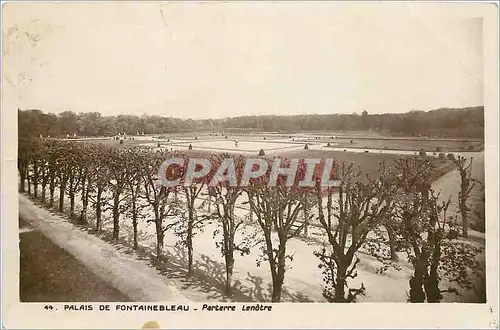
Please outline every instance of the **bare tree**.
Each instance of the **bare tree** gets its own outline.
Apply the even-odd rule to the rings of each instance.
[[[18,160],[17,164],[20,177],[20,181],[19,190],[21,192],[26,192],[26,181],[29,174],[29,169],[31,158],[32,144],[30,140],[26,139],[19,139],[18,146]]]
[[[49,144],[44,141],[42,142],[40,146],[41,154],[40,170],[41,188],[41,199],[42,203],[45,203],[46,201],[47,186],[49,182],[50,178],[50,169],[49,156],[50,158],[49,149]]]
[[[125,211],[126,207],[122,205],[122,201],[126,198],[124,192],[126,188],[127,176],[125,161],[124,151],[120,150],[110,149],[108,155],[109,159],[110,179],[108,184],[112,193],[112,202],[106,204],[112,209],[113,219],[113,240],[119,240],[120,223],[119,222],[121,214]]]
[[[127,196],[130,216],[132,217],[133,237],[133,248],[138,249],[138,220],[141,215],[142,207],[139,202],[139,198],[141,195],[142,182],[143,160],[142,161],[143,154],[138,151],[138,149],[130,149],[125,153],[125,158],[127,177],[126,185],[128,189]]]
[[[68,154],[67,160],[70,167],[68,181],[68,193],[70,200],[70,218],[75,218],[75,199],[76,195],[86,164],[84,164],[84,159],[86,156],[84,149],[83,151],[81,145],[76,145],[72,143],[68,146],[69,150],[67,150]]]
[[[446,292],[450,290],[440,290],[439,285],[440,279],[438,272],[442,256],[442,240],[446,238],[446,234],[445,230],[449,229],[446,224],[447,218],[447,210],[450,204],[450,200],[439,202],[439,194],[436,194],[431,188],[431,197],[428,202],[428,222],[426,247],[422,248],[422,250],[429,249],[429,269],[428,274],[424,274],[424,287],[428,302],[435,303],[440,302],[443,297],[441,292]],[[425,256],[426,253],[421,253],[421,256]],[[450,234],[448,234],[447,238],[451,238]]]
[[[269,263],[272,279],[272,301],[277,302],[281,301],[282,289],[287,268],[286,259],[293,260],[293,256],[287,254],[287,242],[292,238],[298,236],[305,226],[306,222],[300,222],[299,219],[300,212],[304,210],[304,196],[307,192],[296,185],[288,186],[281,180],[278,179],[276,186],[269,186],[267,182],[268,175],[256,180],[251,180],[246,188],[249,199],[249,203],[255,215],[264,237],[263,260]],[[286,164],[287,160],[283,159],[282,164]],[[274,232],[276,233],[277,241],[274,238]]]
[[[40,140],[36,139],[37,140],[33,140],[32,161],[32,167],[33,190],[33,197],[36,198],[38,197],[38,186],[40,179],[41,166],[42,160],[42,156],[40,148],[41,146]]]
[[[183,192],[185,199],[185,205],[187,211],[180,214],[182,221],[178,223],[178,226],[176,227],[175,234],[181,238],[180,244],[187,248],[188,256],[188,265],[187,276],[191,276],[193,272],[194,248],[193,239],[198,230],[202,230],[204,221],[206,220],[206,217],[199,217],[196,210],[195,203],[204,187],[206,187],[210,179],[211,175],[209,174],[199,178],[193,177],[192,182],[186,184],[186,176],[190,160],[188,156],[184,154],[184,164],[181,170],[183,171],[182,176],[183,180],[179,190]]]
[[[425,292],[423,288],[423,280],[426,266],[427,252],[423,255],[420,247],[418,243],[422,228],[421,229],[423,212],[426,210],[429,190],[431,186],[432,179],[434,171],[434,164],[426,158],[416,158],[397,159],[394,168],[396,172],[394,176],[398,190],[398,194],[396,197],[399,223],[392,227],[397,228],[405,244],[410,260],[414,267],[414,273],[410,280],[410,302],[425,302]]]
[[[468,229],[469,225],[468,223],[469,217],[468,212],[469,214],[470,209],[467,204],[468,199],[472,190],[477,182],[472,176],[472,168],[473,160],[472,156],[468,162],[465,157],[459,156],[454,160],[456,165],[461,179],[460,186],[460,190],[458,196],[458,203],[462,221],[462,237],[468,237]]]
[[[472,285],[466,271],[468,267],[476,271],[478,267],[475,257],[481,250],[471,245],[456,241],[458,233],[453,227],[453,223],[447,223],[447,210],[451,199],[439,202],[439,195],[431,187],[431,183],[434,176],[435,164],[429,159],[414,159],[405,159],[397,161],[394,168],[398,191],[395,195],[397,215],[394,219],[393,227],[400,243],[405,249],[409,259],[414,268],[414,272],[410,280],[409,301],[414,303],[431,302],[440,302],[443,297],[441,293],[448,292],[459,293],[455,288],[449,288],[442,291],[439,287],[440,278],[439,269],[449,275],[449,279],[462,286]],[[458,259],[464,262],[458,264],[454,261]]]
[[[397,262],[399,259],[397,252],[397,245],[394,230],[391,225],[386,225],[388,226],[385,226],[387,232],[389,244],[390,252],[390,257],[392,261]]]
[[[57,165],[56,165],[58,172],[59,196],[59,201],[58,212],[63,213],[64,211],[64,198],[69,178],[73,169],[72,168],[72,164],[71,157],[67,149],[70,143],[63,143],[58,151]]]
[[[236,217],[234,213],[236,202],[243,192],[242,186],[236,184],[232,185],[225,181],[209,186],[209,196],[214,196],[214,212],[209,214],[209,218],[215,220],[221,227],[214,232],[214,238],[222,230],[222,240],[215,242],[225,260],[226,276],[225,291],[226,295],[230,296],[232,287],[232,279],[234,263],[234,254],[236,250],[243,255],[249,253],[249,238],[236,244],[235,239],[236,233],[241,230],[243,224],[243,220]],[[228,155],[221,157],[213,157],[212,167],[219,168],[224,160],[231,160],[230,163],[234,165],[234,174],[241,174],[244,164],[244,158],[240,156],[232,158]],[[237,180],[237,176],[233,179]]]
[[[376,181],[368,180],[368,184],[360,180],[360,171],[351,164],[342,163],[338,168],[337,174],[341,182],[338,190],[338,200],[334,201],[333,194],[337,194],[337,190],[327,189],[326,194],[327,201],[325,209],[323,205],[323,192],[318,184],[317,189],[318,211],[318,220],[325,231],[328,239],[328,246],[314,254],[321,260],[320,267],[324,269],[324,276],[325,286],[323,294],[326,299],[331,302],[353,302],[358,294],[364,294],[365,288],[363,284],[360,289],[350,289],[347,280],[357,276],[356,267],[360,260],[356,255],[357,251],[365,244],[369,233],[382,224],[392,206],[390,187],[385,180],[385,167],[380,172],[380,176]],[[344,292],[347,287],[349,292]]]
[[[79,218],[79,222],[82,224],[87,224],[87,213],[90,196],[93,191],[93,183],[95,182],[97,175],[97,168],[98,170],[97,162],[99,158],[99,149],[97,145],[88,143],[88,144],[82,145],[83,150],[83,156],[80,161],[81,161],[80,185],[79,190],[81,193],[81,197],[82,207]]]
[[[169,201],[169,194],[178,188],[174,187],[171,188],[163,186],[158,175],[158,171],[162,163],[169,155],[163,152],[157,152],[148,155],[149,158],[147,163],[143,163],[142,177],[144,198],[153,211],[154,218],[146,221],[155,223],[156,239],[156,257],[159,262],[164,257],[163,252],[164,240],[165,232],[176,224],[174,222],[165,224],[164,220],[169,217],[179,215],[181,207],[180,206],[178,200]]]
[[[49,207],[52,208],[54,204],[55,192],[56,183],[58,171],[58,166],[57,162],[58,156],[59,151],[58,150],[60,147],[58,143],[51,141],[48,147],[48,160],[49,194],[50,194],[49,201]]]
[[[93,179],[90,183],[91,185],[87,187],[87,191],[92,191],[92,194],[89,195],[89,199],[95,212],[96,219],[95,226],[95,230],[99,232],[102,228],[102,214],[105,209],[103,206],[108,204],[107,197],[107,193],[109,189],[109,182],[111,174],[109,163],[109,159],[107,154],[108,148],[101,145],[94,145],[95,166]]]
[[[194,251],[193,240],[195,234],[195,230],[199,229],[204,218],[202,217],[198,217],[195,207],[195,202],[198,196],[203,187],[202,183],[197,185],[187,187],[183,187],[183,190],[186,201],[187,212],[186,223],[186,227],[185,231],[179,231],[180,236],[184,238],[184,244],[188,251],[188,276],[192,275],[193,269],[192,270],[193,262],[193,255]]]

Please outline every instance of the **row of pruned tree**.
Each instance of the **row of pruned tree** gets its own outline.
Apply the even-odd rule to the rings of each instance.
[[[156,235],[156,256],[159,262],[169,261],[163,250],[166,230],[171,230],[180,238],[177,243],[187,250],[187,276],[193,275],[194,250],[193,237],[210,221],[218,224],[216,244],[224,258],[226,271],[226,294],[230,295],[233,283],[232,278],[236,253],[248,254],[253,247],[260,246],[262,253],[258,263],[268,263],[272,280],[272,301],[280,301],[286,272],[294,259],[287,249],[289,240],[300,236],[313,223],[320,227],[326,238],[321,249],[315,252],[324,275],[324,297],[330,302],[351,302],[366,291],[364,285],[359,288],[349,288],[350,279],[356,278],[360,253],[366,253],[376,257],[382,263],[381,271],[393,267],[398,268],[397,255],[405,255],[414,269],[409,284],[409,302],[440,302],[443,292],[457,290],[438,286],[443,275],[465,288],[473,284],[469,276],[470,270],[477,271],[479,267],[476,256],[481,250],[459,239],[456,224],[446,214],[450,201],[442,201],[431,186],[436,168],[433,158],[420,157],[402,158],[390,166],[381,165],[377,178],[366,178],[354,164],[336,164],[333,175],[342,183],[337,188],[324,188],[318,183],[323,162],[312,175],[313,187],[302,187],[296,183],[308,175],[304,162],[299,163],[296,181],[290,186],[285,184],[287,178],[279,175],[276,186],[269,186],[270,174],[251,180],[248,185],[231,185],[228,171],[236,172],[236,180],[240,180],[245,167],[245,157],[225,154],[211,156],[212,170],[208,175],[189,186],[166,187],[159,182],[158,171],[162,163],[169,157],[182,157],[185,161],[183,166],[169,167],[169,175],[183,177],[189,160],[189,155],[143,148],[117,149],[99,144],[37,139],[19,140],[18,166],[20,177],[20,190],[40,199],[48,208],[57,207],[58,212],[65,213],[65,196],[69,197],[69,216],[82,224],[88,224],[89,215],[93,214],[95,231],[101,231],[104,213],[110,211],[113,225],[112,238],[117,241],[120,236],[120,218],[131,220],[133,231],[133,248],[139,247],[138,225],[141,220],[154,224]],[[235,210],[242,196],[246,197],[253,223],[258,229],[251,239],[236,239],[246,220],[235,215]],[[473,183],[466,160],[459,158],[458,166],[465,171],[469,184],[462,182],[461,198],[470,192]],[[206,194],[204,204],[209,210],[202,213],[194,203]],[[216,177],[228,179],[213,185],[208,183]],[[76,214],[75,200],[81,198],[81,207]],[[281,166],[290,166],[290,160],[281,160]],[[55,206],[56,189],[59,195]],[[270,164],[277,159],[267,159]]]

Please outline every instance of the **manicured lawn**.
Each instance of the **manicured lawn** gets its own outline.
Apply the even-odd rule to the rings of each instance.
[[[363,173],[365,173],[374,178],[377,174],[380,163],[391,164],[397,159],[402,156],[392,154],[362,153],[335,151],[311,150],[298,150],[288,152],[282,155],[291,158],[332,158],[337,162],[353,163],[358,165]]]
[[[332,147],[343,148],[356,148],[379,149],[402,150],[415,150],[417,151],[422,149],[427,152],[442,152],[465,151],[481,151],[484,147],[484,143],[477,141],[442,140],[409,139],[389,139],[365,138],[361,139],[351,138],[339,138],[335,139],[321,140],[311,140],[316,143],[320,141],[325,144],[329,141],[332,145]]]

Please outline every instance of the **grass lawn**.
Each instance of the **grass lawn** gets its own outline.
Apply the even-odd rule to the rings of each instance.
[[[278,156],[290,158],[333,158],[335,161],[340,162],[353,163],[358,165],[363,173],[367,174],[374,179],[377,175],[377,172],[381,163],[388,165],[392,164],[397,159],[404,157],[400,155],[380,153],[361,153],[337,151],[319,150],[307,150],[302,149],[298,150],[292,150],[278,151],[270,153],[269,156]],[[120,149],[125,148],[137,147],[148,142],[143,140],[123,140],[122,144],[117,140],[100,140],[95,142]],[[183,151],[189,155],[209,156],[214,153],[213,151],[203,150],[195,150],[191,151]],[[450,166],[449,161],[443,164],[439,163],[440,176],[452,169]]]
[[[119,149],[135,147],[140,145],[141,144],[147,143],[147,141],[141,140],[123,140],[123,145],[122,143],[121,145],[119,140],[114,140],[111,139],[107,140],[97,140],[91,141],[93,140],[83,141],[79,142],[82,143],[99,143],[107,146],[114,147]]]
[[[397,159],[402,156],[391,154],[384,154],[368,153],[370,154],[336,151],[310,150],[296,150],[284,153],[281,155],[291,158],[333,158],[335,161],[340,162],[353,163],[359,165],[362,172],[367,174],[372,178],[376,177],[379,166],[380,163],[391,164]]]
[[[335,135],[327,136],[322,136],[319,134],[312,136],[294,136],[295,141],[303,140],[304,142],[315,143],[325,145],[329,142],[336,148],[354,148],[404,150],[413,150],[417,151],[422,149],[427,152],[442,152],[473,151],[480,151],[484,149],[484,142],[475,140],[428,139],[415,137],[415,138],[398,137],[382,138],[379,136],[371,136],[367,135],[362,137],[353,136],[349,137]],[[143,143],[150,143],[153,141],[139,140],[123,140],[123,144],[120,145],[118,140],[109,140],[94,141],[120,148],[132,146]],[[210,140],[224,138],[221,134],[216,136],[204,134],[192,135],[194,136],[178,135],[164,135],[163,138],[185,139],[194,141],[194,137],[199,135],[199,140]],[[228,135],[229,140],[235,139],[262,140],[264,136],[252,135],[245,136]],[[289,136],[285,135],[267,136],[265,140],[272,140],[276,139],[287,140]]]
[[[465,141],[443,140],[393,139],[350,139],[338,138],[336,139],[330,139],[323,143],[333,142],[332,146],[339,148],[356,148],[379,149],[402,150],[415,150],[417,151],[422,149],[427,152],[442,152],[471,151],[480,151],[485,147],[483,142],[472,141],[464,142]]]

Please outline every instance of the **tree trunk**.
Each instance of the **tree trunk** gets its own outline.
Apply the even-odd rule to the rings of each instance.
[[[42,203],[45,203],[46,195],[47,178],[46,167],[44,166],[43,165],[40,172],[41,180],[41,199]]]
[[[119,202],[120,192],[116,192],[114,193],[113,210],[113,240],[117,241],[119,237],[119,214],[120,216],[119,207]]]
[[[88,204],[88,197],[86,197],[83,202],[82,205],[82,209],[80,215],[79,222],[83,225],[87,224],[87,220],[86,216]]]
[[[193,209],[194,211],[194,199],[193,201],[189,206],[189,210],[188,212],[189,216],[188,221],[187,236],[186,240],[187,238],[188,260],[188,267],[187,276],[191,276],[193,272],[193,236],[192,238],[193,232],[194,214]]]
[[[468,236],[468,221],[467,206],[465,201],[460,201],[460,209],[462,220],[462,236],[465,238],[469,237]]]
[[[305,220],[304,229],[304,236],[307,237],[308,235],[309,216],[309,215],[307,207],[307,201],[306,204],[304,208],[304,222]]]
[[[423,261],[417,260],[415,265],[414,276],[411,277],[409,281],[410,287],[410,297],[409,299],[411,303],[421,303],[425,302],[426,296],[423,287],[424,282],[424,278],[426,271],[426,267]]]
[[[96,201],[96,206],[95,210],[96,214],[96,231],[100,232],[99,231],[101,230],[101,217],[102,213],[101,206],[101,202],[102,188],[100,187],[99,186],[97,190]]]
[[[281,300],[282,289],[283,283],[283,278],[281,278],[279,274],[276,274],[273,278],[273,283],[272,296],[271,301],[274,302],[280,302]]]
[[[427,302],[430,303],[440,303],[441,300],[443,296],[442,295],[439,288],[439,281],[437,277],[437,276],[430,275],[429,277],[425,279],[424,284],[425,293],[427,297]]]
[[[75,193],[73,189],[69,192],[70,202],[70,218],[74,218],[75,216]]]
[[[133,248],[135,251],[138,247],[138,230],[137,225],[138,227],[137,218],[138,218],[137,213],[135,200],[133,200],[132,203],[132,209],[133,207],[132,214],[133,234]]]
[[[30,176],[28,172],[27,178],[27,182],[28,194],[31,195],[31,187]]]
[[[339,303],[346,302],[345,294],[346,280],[346,276],[348,265],[347,265],[343,262],[339,262],[337,266],[336,278],[335,293],[335,298],[334,296],[335,302]]]
[[[38,197],[38,185],[39,169],[37,164],[35,163],[33,167],[33,189],[34,187],[33,193],[33,197],[36,198]]]
[[[286,257],[286,248],[285,246],[286,242],[281,242],[279,247],[278,258],[277,270],[273,279],[272,302],[280,302],[281,300],[282,288],[284,280],[285,271],[286,271],[285,267]]]
[[[253,210],[252,203],[249,203],[250,214],[249,218],[251,223],[252,221],[253,223],[253,217],[254,213]]]
[[[228,297],[232,295],[232,270],[226,269],[226,275],[225,292],[226,296],[228,296]]]
[[[424,283],[424,287],[427,298],[427,302],[432,303],[439,303],[443,297],[439,288],[439,277],[438,270],[441,257],[441,237],[442,233],[438,232],[434,237],[434,250],[431,263],[430,268],[429,276],[425,279]]]
[[[132,214],[133,236],[133,248],[135,251],[138,247],[138,216],[137,199],[138,191],[139,187],[132,185],[130,186],[131,192]]]
[[[74,179],[75,181],[74,174],[72,173],[70,174],[69,183],[69,189],[70,207],[70,218],[74,218],[74,207],[75,205],[74,200],[75,196]]]
[[[157,216],[155,221],[156,227],[156,235],[157,239],[156,246],[156,258],[158,262],[160,262],[163,256],[164,235],[163,229],[162,222]]]
[[[49,185],[50,199],[49,203],[49,207],[52,208],[54,204],[55,185],[55,177],[51,172],[51,175]]]
[[[232,294],[232,280],[234,261],[233,251],[231,247],[227,245],[225,250],[226,275],[225,292],[226,296],[231,296]]]
[[[41,198],[42,202],[45,202],[46,198],[46,189],[47,183],[45,179],[42,179],[42,185]]]
[[[59,206],[58,211],[61,213],[65,212],[64,211],[64,199],[66,184],[61,184],[60,188],[59,201]]]
[[[188,276],[192,275],[193,271],[193,249],[192,230],[192,225],[188,223],[187,243],[188,253],[188,270],[187,274]]]
[[[22,193],[26,192],[25,191],[25,185],[26,175],[26,171],[23,166],[20,170],[20,184],[19,191]]]
[[[397,261],[400,259],[399,258],[396,251],[396,242],[395,238],[394,231],[390,226],[386,226],[386,229],[388,234],[390,251],[390,256],[392,261]]]
[[[89,196],[90,188],[88,183],[86,187],[85,186],[85,181],[84,181],[82,189],[82,210],[81,210],[79,222],[84,225],[87,224],[87,219],[86,217],[88,205]]]

